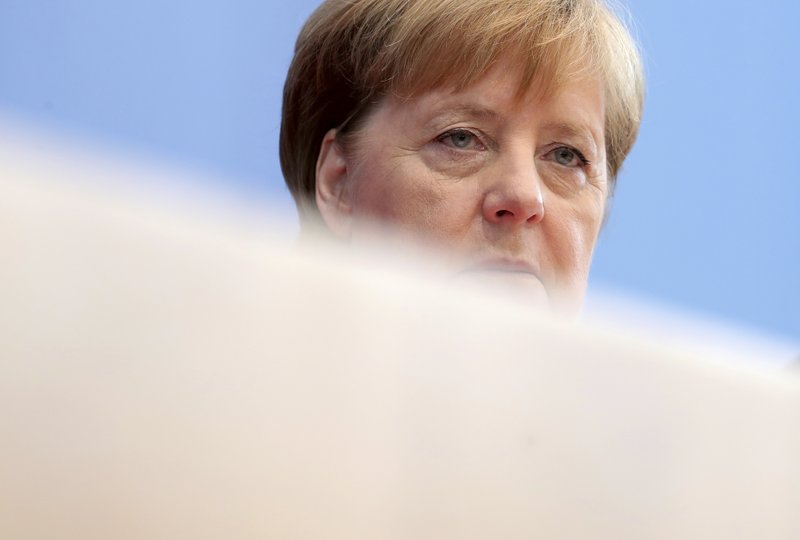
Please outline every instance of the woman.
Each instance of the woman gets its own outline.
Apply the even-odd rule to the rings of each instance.
[[[336,237],[352,243],[362,242],[376,222],[388,226],[392,239],[446,249],[453,274],[510,287],[541,304],[574,312],[582,303],[593,250],[619,170],[637,135],[643,103],[643,77],[637,49],[626,29],[600,0],[327,0],[313,13],[301,32],[285,86],[281,138],[281,161],[285,179],[298,205],[303,226],[320,223]]]

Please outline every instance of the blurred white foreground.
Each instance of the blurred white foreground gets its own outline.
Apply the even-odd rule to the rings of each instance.
[[[535,315],[517,305],[361,267],[330,254],[289,251],[260,220],[207,202],[182,205],[118,181],[144,172],[119,171],[118,164],[89,162],[1,135],[0,139],[0,299],[0,538],[17,539],[428,539],[800,539],[800,384],[793,373],[739,360],[744,352],[676,346],[667,327],[635,333],[627,327],[573,325]]]

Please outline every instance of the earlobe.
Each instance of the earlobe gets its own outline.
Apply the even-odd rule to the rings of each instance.
[[[316,203],[323,221],[329,230],[339,238],[349,238],[352,216],[352,208],[347,196],[348,166],[346,158],[341,147],[336,140],[336,129],[331,129],[325,135],[322,141],[316,167]]]

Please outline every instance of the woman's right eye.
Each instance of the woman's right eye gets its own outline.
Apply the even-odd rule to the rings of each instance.
[[[453,129],[439,136],[437,140],[448,147],[460,150],[484,150],[485,147],[477,136],[469,130],[461,129]]]

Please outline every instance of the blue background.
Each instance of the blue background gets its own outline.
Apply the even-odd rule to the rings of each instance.
[[[796,23],[800,18],[797,1],[746,1],[631,0],[627,1],[644,54],[648,78],[648,99],[640,138],[621,175],[611,217],[598,245],[591,288],[614,290],[709,315],[792,340],[800,340],[800,236],[799,109],[800,83]],[[171,0],[0,0],[0,110],[73,137],[115,144],[169,163],[203,169],[225,179],[226,189],[271,200],[284,208],[292,207],[279,170],[277,155],[281,89],[297,31],[317,2]]]

